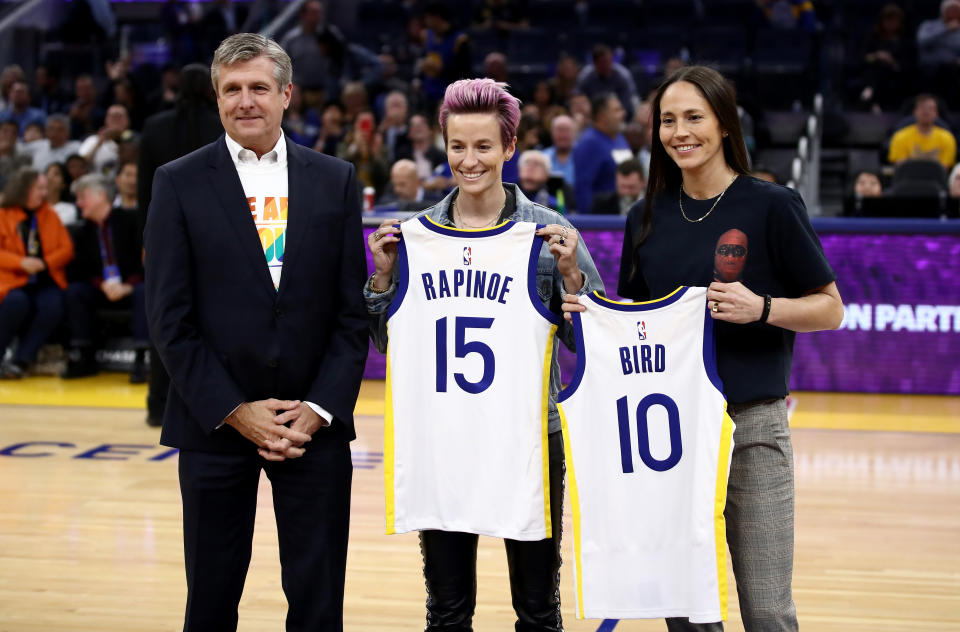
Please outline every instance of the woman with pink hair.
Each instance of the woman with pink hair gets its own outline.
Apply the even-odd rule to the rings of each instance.
[[[537,231],[542,240],[536,263],[535,294],[549,312],[559,315],[563,295],[604,290],[593,260],[572,225],[561,214],[528,200],[516,185],[501,182],[503,165],[516,151],[516,130],[520,117],[519,101],[507,92],[506,86],[491,79],[459,80],[448,87],[438,116],[456,188],[442,201],[421,213],[435,224],[467,231],[483,231],[508,221],[533,222],[544,226]],[[512,601],[517,617],[516,630],[560,631],[562,627],[559,599],[559,578],[564,466],[562,437],[555,399],[561,378],[557,361],[558,339],[574,350],[573,328],[563,319],[554,339],[549,385],[548,413],[550,537],[536,541],[504,540],[509,567]],[[478,538],[477,534],[427,529],[420,532],[427,592],[427,631],[470,631],[476,600],[476,558]],[[401,229],[397,219],[386,219],[367,241],[377,268],[364,288],[374,345],[382,352],[386,352],[388,309],[398,290],[397,260]]]

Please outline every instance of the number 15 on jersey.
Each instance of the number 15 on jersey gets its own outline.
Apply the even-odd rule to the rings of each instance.
[[[491,329],[494,318],[468,317],[457,316],[454,320],[454,357],[463,359],[472,354],[479,354],[483,367],[481,378],[475,382],[470,382],[462,372],[454,373],[455,383],[464,391],[471,394],[481,393],[491,386],[495,372],[495,357],[492,349],[486,344],[478,340],[467,341],[469,329]],[[436,321],[436,392],[447,392],[448,386],[448,317],[442,317]]]

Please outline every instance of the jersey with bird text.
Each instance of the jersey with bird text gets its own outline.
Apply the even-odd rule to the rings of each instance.
[[[725,522],[723,515],[734,428],[716,371],[712,320],[706,308],[706,288],[680,287],[667,297],[642,303],[620,303],[592,294],[579,298],[587,310],[573,315],[578,363],[571,384],[559,394],[574,531],[574,559],[578,618],[642,618],[687,617],[696,624],[726,620],[727,602]]]

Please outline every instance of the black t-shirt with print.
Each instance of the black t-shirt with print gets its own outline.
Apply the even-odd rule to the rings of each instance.
[[[652,232],[644,244],[636,245],[643,214],[642,203],[635,206],[628,214],[618,287],[619,295],[634,300],[649,300],[667,295],[680,285],[707,286],[715,279],[728,282],[739,281],[756,294],[796,298],[837,279],[811,226],[800,195],[785,187],[742,175],[734,181],[712,212],[701,223],[688,222],[681,214],[677,190],[663,192],[655,202]],[[729,403],[740,403],[783,397],[788,393],[795,333],[775,326],[755,323],[740,325],[715,320],[718,371]],[[691,220],[704,216],[718,199],[696,200],[684,195],[682,208]]]

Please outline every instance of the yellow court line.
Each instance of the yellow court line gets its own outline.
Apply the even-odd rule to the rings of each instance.
[[[948,396],[804,392],[793,393],[797,401],[797,408],[789,423],[793,428],[960,434],[960,397]],[[147,390],[145,384],[130,385],[127,373],[102,373],[97,376],[73,380],[39,376],[18,380],[0,381],[0,404],[131,409],[144,410]],[[357,415],[384,416],[384,382],[380,380],[364,380],[355,411]]]
[[[96,376],[71,380],[63,380],[57,377],[39,376],[16,380],[0,381],[0,404],[109,408],[136,409],[144,409],[147,392],[146,384],[130,384],[128,373],[102,373]]]

